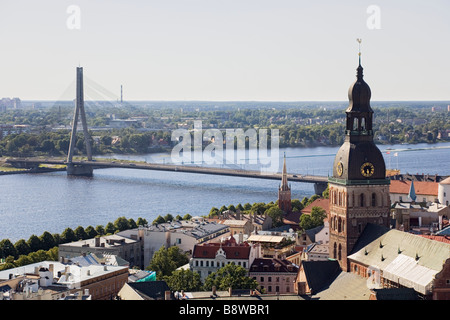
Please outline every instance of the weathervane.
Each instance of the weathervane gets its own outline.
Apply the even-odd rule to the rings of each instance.
[[[361,65],[361,45],[362,39],[360,38],[358,38],[356,39],[359,44],[359,54],[358,52],[359,58],[359,62]]]

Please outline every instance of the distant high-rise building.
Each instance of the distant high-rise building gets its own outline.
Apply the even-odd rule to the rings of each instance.
[[[287,177],[286,162],[286,156],[284,155],[283,169],[282,174],[282,179],[281,184],[278,191],[278,207],[286,213],[286,214],[291,213],[292,209],[291,200],[291,189],[288,183]]]

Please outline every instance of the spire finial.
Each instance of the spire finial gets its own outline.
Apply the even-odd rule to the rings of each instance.
[[[358,52],[359,60],[359,65],[361,65],[361,45],[362,39],[360,38],[358,38],[356,39],[359,44],[359,54]]]

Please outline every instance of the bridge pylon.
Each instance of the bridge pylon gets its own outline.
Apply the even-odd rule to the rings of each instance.
[[[72,161],[77,138],[77,126],[80,116],[83,129],[83,133],[84,137],[87,157],[90,162],[92,159],[92,154],[90,142],[90,136],[88,130],[84,105],[83,75],[83,67],[77,67],[76,72],[76,96],[74,114],[67,161],[67,175],[84,176],[93,176],[93,170],[92,166],[74,165]]]

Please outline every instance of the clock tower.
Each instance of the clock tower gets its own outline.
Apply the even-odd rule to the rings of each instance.
[[[373,141],[373,111],[370,105],[371,91],[369,86],[363,79],[363,68],[361,64],[361,58],[359,58],[356,80],[351,86],[348,93],[349,105],[346,111],[346,122],[345,141],[336,154],[333,166],[333,174],[329,179],[330,212],[328,217],[330,228],[330,258],[337,260],[344,271],[349,271],[347,258],[360,235],[368,223],[383,225],[389,228],[390,222],[390,214],[389,179],[386,178],[386,169],[384,159],[380,151]]]

